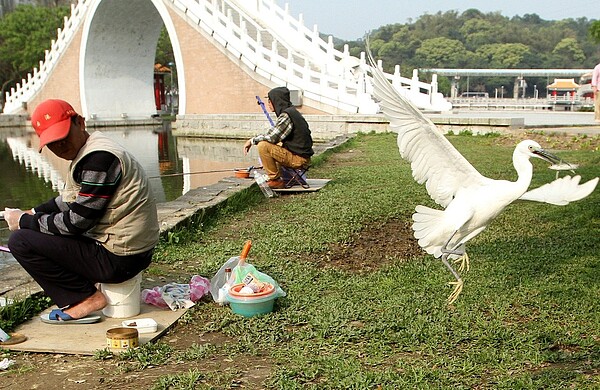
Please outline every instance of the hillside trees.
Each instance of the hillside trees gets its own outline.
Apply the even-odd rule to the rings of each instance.
[[[470,9],[460,14],[455,11],[441,12],[423,15],[412,23],[385,25],[370,34],[371,49],[376,59],[381,59],[385,70],[391,72],[396,64],[400,65],[401,72],[404,77],[410,77],[413,69],[442,68],[510,68],[575,68],[590,69],[600,61],[600,22],[583,18],[554,21],[543,20],[537,14],[527,14],[510,18],[503,16],[499,12],[483,13],[475,9]],[[512,90],[512,85],[494,83],[509,80],[508,78],[485,79],[486,88],[490,93],[504,85],[506,90]],[[364,41],[348,42],[351,53],[360,53],[364,48]],[[541,82],[537,89],[545,88],[545,80],[535,80]],[[421,72],[421,77],[428,75]],[[441,91],[446,94],[450,91]]]
[[[600,44],[600,21],[594,21],[590,27],[589,32],[591,37],[595,42]]]

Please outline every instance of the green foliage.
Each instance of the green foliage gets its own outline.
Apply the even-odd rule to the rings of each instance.
[[[16,326],[32,318],[52,304],[48,297],[37,295],[33,295],[21,300],[17,300],[11,304],[0,308],[0,327],[6,332],[10,332],[14,330]]]
[[[13,85],[18,82],[39,65],[39,61],[43,60],[45,51],[51,47],[51,40],[57,38],[57,29],[63,27],[65,16],[69,14],[70,8],[66,6],[54,7],[39,7],[28,5],[20,5],[12,12],[0,19],[0,83],[2,87],[2,96],[8,85]]]
[[[182,359],[189,360],[198,360],[203,359],[209,356],[217,351],[217,348],[213,345],[208,344],[202,345],[194,344],[178,356]]]
[[[442,37],[437,37],[423,41],[422,45],[414,52],[417,57],[425,67],[434,67],[441,63],[448,64],[448,67],[461,67],[466,63],[467,51],[464,46],[459,40]]]
[[[157,343],[147,343],[137,348],[126,350],[118,355],[119,360],[130,362],[134,364],[136,368],[142,370],[149,367],[164,364],[173,356],[173,348],[164,343],[159,342]]]
[[[187,389],[191,390],[198,389],[199,383],[204,377],[204,376],[199,370],[195,369],[190,369],[187,373],[183,373],[167,375],[159,378],[155,386],[152,387],[153,390],[183,389]]]
[[[600,43],[600,21],[596,21],[592,22],[589,28],[589,34],[592,39],[597,43]]]
[[[387,25],[373,31],[369,37],[371,49],[376,59],[382,59],[385,71],[391,72],[396,64],[400,65],[403,76],[410,77],[412,70],[416,68],[554,68],[593,68],[600,57],[600,48],[589,37],[600,43],[600,26],[597,22],[586,18],[545,21],[535,14],[507,18],[497,12],[483,13],[475,9],[470,9],[460,14],[454,11],[423,15],[413,22]],[[504,97],[512,96],[512,80],[507,81],[500,78],[487,78],[483,80],[470,78],[470,90],[483,90],[492,94],[495,88],[506,87]],[[364,47],[364,41],[347,42],[351,53],[359,53]],[[548,80],[540,78],[528,80],[531,87],[536,84],[539,91],[546,87]],[[467,81],[464,77],[459,83],[464,88]]]
[[[174,62],[174,56],[173,49],[171,43],[170,38],[165,27],[161,31],[157,45],[155,60],[155,62],[164,65],[168,66],[169,62]]]
[[[585,59],[585,55],[582,49],[577,40],[571,37],[569,37],[561,40],[552,51],[552,54],[557,55],[564,58],[565,60],[570,61],[571,64],[577,64],[583,62]]]
[[[507,43],[503,44],[497,43],[486,45],[480,46],[475,53],[482,58],[484,63],[485,62],[489,63],[491,68],[515,68],[523,65],[524,59],[531,54],[527,46],[519,43]]]

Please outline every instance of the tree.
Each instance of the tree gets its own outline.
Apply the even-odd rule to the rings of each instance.
[[[492,68],[516,68],[522,65],[526,56],[530,55],[530,51],[528,47],[520,43],[507,43],[503,44],[496,44],[484,45],[477,49],[476,54],[484,58]]]
[[[170,39],[170,38],[165,27],[163,27],[158,41],[157,46],[155,57],[155,62],[164,65],[166,65],[171,62],[174,62],[174,54]]]
[[[0,92],[0,103],[2,103],[6,90],[13,86],[39,65],[39,61],[44,59],[45,50],[51,47],[51,40],[57,38],[57,29],[63,26],[64,18],[70,11],[70,7],[38,7],[27,5],[20,5],[13,11],[0,20],[0,84],[2,88]]]
[[[573,66],[582,63],[585,59],[585,55],[583,51],[575,38],[564,38],[556,45],[552,52],[552,54],[559,56],[563,59],[563,64],[569,66]],[[565,61],[569,61],[566,64]]]
[[[592,39],[597,43],[600,43],[600,21],[594,21],[590,26],[589,30],[589,34]]]
[[[454,68],[463,66],[464,64],[468,62],[469,54],[462,42],[458,40],[441,37],[424,40],[419,50],[418,48],[415,52],[417,59],[421,60],[422,67],[450,67]]]

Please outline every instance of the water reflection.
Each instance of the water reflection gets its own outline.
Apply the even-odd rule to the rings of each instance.
[[[172,136],[169,122],[162,126],[152,127],[103,128],[101,131],[121,144],[135,156],[145,169],[149,177],[152,190],[159,203],[173,200],[192,189],[213,184],[225,177],[232,176],[235,168],[257,165],[256,148],[251,149],[251,153],[245,157],[242,152],[244,140],[233,140],[190,138],[177,138]],[[9,207],[29,208],[56,196],[57,192],[63,185],[69,162],[56,157],[45,147],[41,154],[37,152],[38,144],[38,137],[28,129],[0,129],[0,208]],[[5,221],[0,221],[0,245],[5,245],[9,234]],[[0,253],[0,266],[7,261],[7,256]]]

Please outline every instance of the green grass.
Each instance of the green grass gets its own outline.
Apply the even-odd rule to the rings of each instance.
[[[0,308],[0,328],[7,332],[12,332],[20,324],[34,317],[41,311],[45,309],[51,305],[49,298],[41,294],[38,294],[23,298],[15,298],[14,303]]]
[[[423,187],[413,181],[409,164],[399,158],[394,134],[361,134],[336,150],[346,152],[340,162],[333,150],[314,160],[309,176],[332,178],[332,182],[316,193],[266,200],[256,187],[238,196],[211,214],[190,222],[187,228],[172,232],[160,242],[150,274],[160,276],[185,275],[183,283],[196,273],[210,278],[229,257],[238,255],[246,239],[254,241],[249,259],[259,270],[272,276],[288,294],[276,301],[274,312],[260,317],[246,318],[233,314],[229,308],[205,302],[188,311],[178,323],[192,334],[221,333],[224,344],[191,344],[186,350],[178,351],[160,341],[114,357],[108,350],[97,351],[96,359],[118,359],[123,371],[139,371],[180,361],[191,362],[191,370],[161,377],[155,383],[154,388],[226,388],[236,381],[237,369],[222,371],[203,370],[203,362],[228,359],[234,362],[252,362],[252,357],[268,360],[271,373],[262,387],[278,389],[460,388],[529,389],[600,388],[600,256],[600,189],[587,198],[563,207],[516,201],[467,247],[471,260],[471,272],[464,274],[465,288],[455,305],[446,306],[446,298],[452,289],[445,283],[453,279],[441,262],[425,254],[406,259],[394,252],[385,254],[380,269],[358,273],[321,265],[333,248],[353,241],[365,227],[381,225],[392,219],[408,222],[417,203],[435,207]],[[475,137],[464,135],[448,137],[458,150],[483,174],[491,178],[513,180],[517,177],[511,163],[513,146],[502,146],[497,136]],[[558,140],[548,137],[556,154],[581,166],[577,171],[586,181],[600,175],[599,151],[557,151]],[[536,159],[532,187],[551,181],[556,173]]]
[[[234,315],[228,309],[207,303],[195,311],[195,325],[203,332],[220,332],[236,341],[225,346],[225,352],[233,356],[269,354],[275,368],[266,385],[271,388],[399,388],[600,388],[600,347],[600,277],[599,252],[600,222],[599,189],[586,199],[561,207],[522,201],[509,206],[486,231],[470,242],[471,271],[464,275],[465,289],[453,307],[444,302],[451,289],[445,285],[452,278],[440,261],[426,255],[413,259],[397,259],[376,271],[359,274],[315,266],[310,258],[324,258],[331,245],[348,242],[366,225],[383,223],[391,218],[409,219],[416,204],[434,205],[423,187],[413,181],[408,164],[400,159],[393,134],[361,135],[342,148],[353,155],[341,165],[322,163],[311,171],[311,176],[333,178],[331,183],[319,193],[260,203],[222,217],[183,245],[161,245],[156,256],[165,264],[182,264],[183,269],[211,277],[225,260],[238,253],[246,239],[253,239],[251,262],[279,282],[288,295],[277,300],[273,314],[248,319]],[[511,164],[512,148],[495,144],[495,137],[450,136],[451,141],[481,173],[492,178],[513,180],[517,177]],[[600,175],[599,156],[595,151],[556,152],[581,166],[578,172],[587,180]],[[552,180],[555,173],[536,160],[533,187]]]

